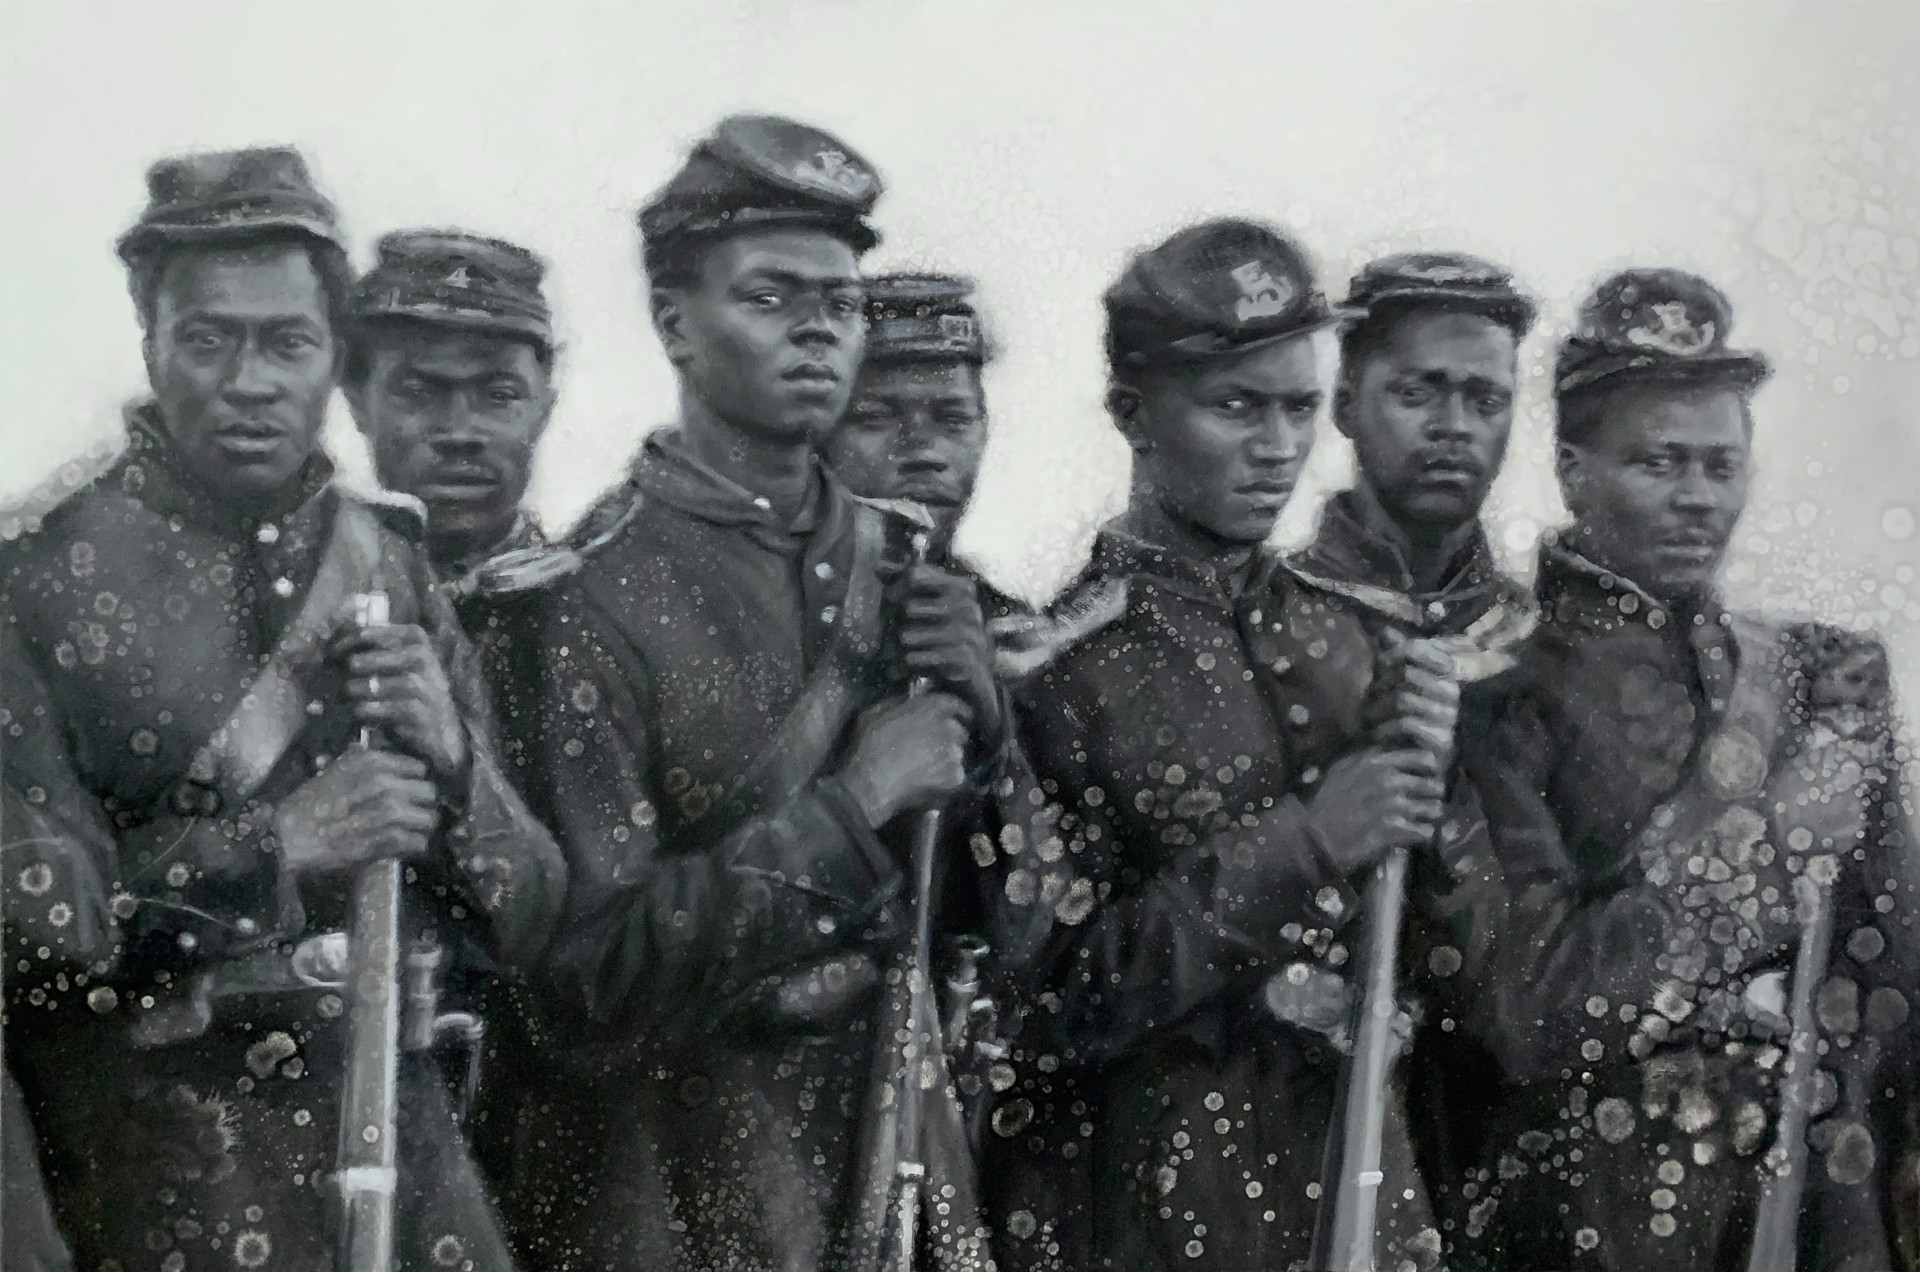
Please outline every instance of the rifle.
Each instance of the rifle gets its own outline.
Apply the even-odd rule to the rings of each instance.
[[[1816,877],[1816,862],[1829,859],[1814,859],[1794,882],[1801,929],[1793,976],[1789,1052],[1782,1078],[1776,1140],[1765,1156],[1766,1178],[1756,1214],[1747,1272],[1794,1272],[1797,1258],[1798,1228],[1809,1162],[1806,1134],[1816,1095],[1816,1047],[1815,989],[1825,975],[1834,927],[1830,887]]]
[[[365,867],[355,881],[348,951],[350,1048],[343,1102],[335,1179],[341,1204],[335,1263],[338,1272],[389,1272],[393,1264],[394,1206],[396,1187],[396,1089],[400,1046],[399,961],[401,866],[397,860],[381,860]],[[390,620],[386,593],[370,592],[355,597],[356,620],[362,627],[383,626]],[[364,748],[379,744],[373,729],[363,729],[358,743]]]
[[[1383,1180],[1381,1156],[1391,1070],[1400,1048],[1395,1033],[1395,978],[1405,907],[1409,850],[1397,847],[1375,866],[1364,895],[1367,928],[1361,964],[1364,985],[1352,1029],[1353,1045],[1342,1073],[1336,1116],[1330,1127],[1321,1179],[1331,1182],[1317,1212],[1313,1254],[1308,1266],[1315,1272],[1374,1272],[1378,1193]]]
[[[939,1075],[943,1044],[932,986],[932,909],[942,810],[935,808],[919,813],[913,822],[911,841],[913,940],[910,948],[887,979],[872,1076],[863,1117],[863,1147],[856,1196],[859,1209],[853,1239],[855,1253],[851,1266],[859,1272],[913,1272],[919,1239],[922,1194],[927,1176],[922,1128],[927,1069]],[[924,508],[905,501],[887,501],[887,510],[911,530],[911,551],[914,562],[926,560],[934,521]],[[930,691],[931,684],[919,678],[908,689],[913,695]]]
[[[1398,1009],[1395,983],[1406,904],[1406,883],[1411,854],[1407,848],[1395,848],[1373,868],[1364,894],[1365,938],[1359,965],[1361,990],[1351,1026],[1352,1049],[1342,1070],[1335,1114],[1328,1131],[1321,1178],[1324,1192],[1318,1209],[1312,1253],[1308,1265],[1312,1272],[1374,1272],[1378,1195],[1383,1179],[1381,1155],[1392,1068],[1400,1050],[1395,1018]]]

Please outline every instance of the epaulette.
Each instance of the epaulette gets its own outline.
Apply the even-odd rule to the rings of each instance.
[[[1520,648],[1538,626],[1538,610],[1527,600],[1513,599],[1500,601],[1457,636],[1440,638],[1439,643],[1452,655],[1458,680],[1467,683],[1490,680],[1516,665]]]
[[[91,448],[79,458],[65,462],[16,502],[0,506],[0,541],[10,542],[37,531],[45,517],[76,494],[98,482],[123,455],[123,447],[109,446]]]
[[[637,487],[628,482],[604,495],[582,518],[564,543],[519,548],[503,552],[477,565],[454,585],[458,595],[498,598],[543,590],[577,573],[591,557],[618,536],[640,510],[645,499]]]
[[[1074,586],[1041,613],[1010,615],[991,620],[987,627],[995,645],[994,664],[996,675],[1008,681],[1020,680],[1039,671],[1089,637],[1120,619],[1126,612],[1128,588],[1125,576],[1095,575]]]
[[[364,504],[374,515],[384,528],[413,544],[424,543],[427,529],[427,510],[423,502],[411,495],[384,489],[365,490],[356,488],[350,491],[342,489],[343,495]]]
[[[1419,608],[1411,598],[1390,588],[1331,578],[1314,572],[1306,565],[1304,556],[1294,555],[1282,558],[1281,565],[1289,575],[1311,588],[1341,597],[1375,611],[1388,619],[1412,626],[1418,625],[1422,618]]]

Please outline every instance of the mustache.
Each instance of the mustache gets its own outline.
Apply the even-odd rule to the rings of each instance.
[[[1477,477],[1485,475],[1487,466],[1471,453],[1453,450],[1422,452],[1415,456],[1415,467],[1420,473],[1439,472],[1455,472]]]
[[[838,384],[844,377],[838,369],[824,362],[806,361],[789,368],[781,374],[781,379],[788,381],[803,380],[822,380]]]

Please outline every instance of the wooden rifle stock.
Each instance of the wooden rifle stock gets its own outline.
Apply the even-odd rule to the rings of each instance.
[[[1312,1257],[1308,1265],[1312,1272],[1373,1272],[1378,1195],[1383,1178],[1382,1145],[1392,1067],[1397,1056],[1395,976],[1405,909],[1409,850],[1398,847],[1375,867],[1364,896],[1366,937],[1361,966],[1365,980],[1355,1019],[1352,1050],[1343,1071],[1335,1118],[1329,1126]]]
[[[1780,1084],[1780,1105],[1775,1142],[1763,1161],[1768,1172],[1757,1209],[1747,1272],[1795,1272],[1798,1249],[1799,1221],[1810,1160],[1806,1134],[1816,1094],[1817,1040],[1814,994],[1826,971],[1834,925],[1830,887],[1813,879],[1811,861],[1806,872],[1794,881],[1800,912],[1801,933],[1796,956],[1790,1008],[1791,1030],[1787,1063]]]
[[[907,955],[896,962],[900,983],[888,983],[879,1021],[872,1077],[863,1111],[856,1221],[850,1265],[856,1272],[913,1272],[919,1240],[921,1194],[928,1172],[923,1150],[923,1074],[942,1041],[931,976],[934,885],[942,813],[935,807],[914,818],[911,846],[913,939]],[[902,506],[898,510],[917,528],[911,544],[915,560],[925,560],[931,519],[920,509]],[[914,695],[930,691],[930,683],[917,679],[909,688]]]
[[[1392,1071],[1401,1046],[1395,1025],[1398,1008],[1396,983],[1411,853],[1405,847],[1392,849],[1373,869],[1363,899],[1364,944],[1359,963],[1361,997],[1354,1008],[1351,1051],[1343,1067],[1334,1115],[1328,1127],[1314,1240],[1308,1266],[1311,1272],[1375,1272],[1378,1197],[1384,1176],[1382,1160],[1384,1130],[1390,1105]],[[1389,650],[1409,638],[1391,628],[1383,638]]]
[[[335,1264],[337,1272],[390,1272],[393,1265],[395,1196],[397,1191],[396,1101],[400,1042],[399,953],[402,865],[396,860],[383,860],[365,867],[355,882],[348,952],[348,1011],[350,1046],[342,1106],[336,1176],[340,1208]],[[388,620],[387,595],[375,591],[356,598],[357,619],[363,627],[384,625]],[[361,746],[378,744],[371,731],[362,731]]]

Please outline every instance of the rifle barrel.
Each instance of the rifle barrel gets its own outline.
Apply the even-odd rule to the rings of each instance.
[[[347,966],[349,978],[349,1057],[342,1102],[335,1183],[340,1193],[340,1220],[335,1262],[338,1272],[390,1272],[393,1265],[394,1209],[397,1180],[396,1108],[400,1037],[400,923],[402,868],[397,860],[381,860],[365,867],[355,881]],[[389,598],[384,591],[371,591],[355,597],[355,620],[362,627],[384,626],[390,621]],[[363,748],[380,745],[376,730],[362,729],[359,742]]]
[[[341,1272],[389,1272],[392,1266],[394,1201],[396,1189],[396,1090],[399,1047],[398,953],[401,864],[393,859],[369,865],[356,880],[349,952],[351,1049],[342,1109],[337,1180],[341,1195],[342,1217],[336,1263]]]
[[[941,1045],[938,1008],[933,995],[931,967],[934,898],[942,815],[938,807],[921,812],[912,822],[911,855],[913,940],[905,956],[897,960],[904,979],[882,1004],[872,1083],[862,1115],[863,1156],[856,1188],[857,1221],[850,1267],[856,1272],[913,1272],[917,1262],[921,1192],[927,1182],[922,1137],[922,1073],[934,1049]],[[922,510],[905,521],[917,527],[909,543],[915,561],[927,560],[931,547],[930,520]],[[934,690],[932,681],[918,677],[908,687],[915,696]]]
[[[1343,1072],[1337,1120],[1329,1127],[1312,1258],[1308,1266],[1315,1272],[1373,1272],[1378,1193],[1382,1180],[1382,1147],[1391,1070],[1399,1048],[1393,1025],[1397,1007],[1394,984],[1405,908],[1409,851],[1396,848],[1375,867],[1365,894],[1366,943],[1361,965],[1365,979],[1353,1036],[1353,1048]]]
[[[1824,978],[1832,935],[1833,919],[1830,891],[1807,874],[1798,879],[1803,902],[1800,940],[1796,954],[1791,1003],[1791,1031],[1787,1069],[1782,1079],[1776,1141],[1764,1160],[1768,1169],[1755,1216],[1755,1229],[1746,1272],[1795,1272],[1797,1257],[1799,1219],[1809,1162],[1806,1132],[1815,1097],[1817,1024],[1814,1013],[1814,994],[1819,981]]]

